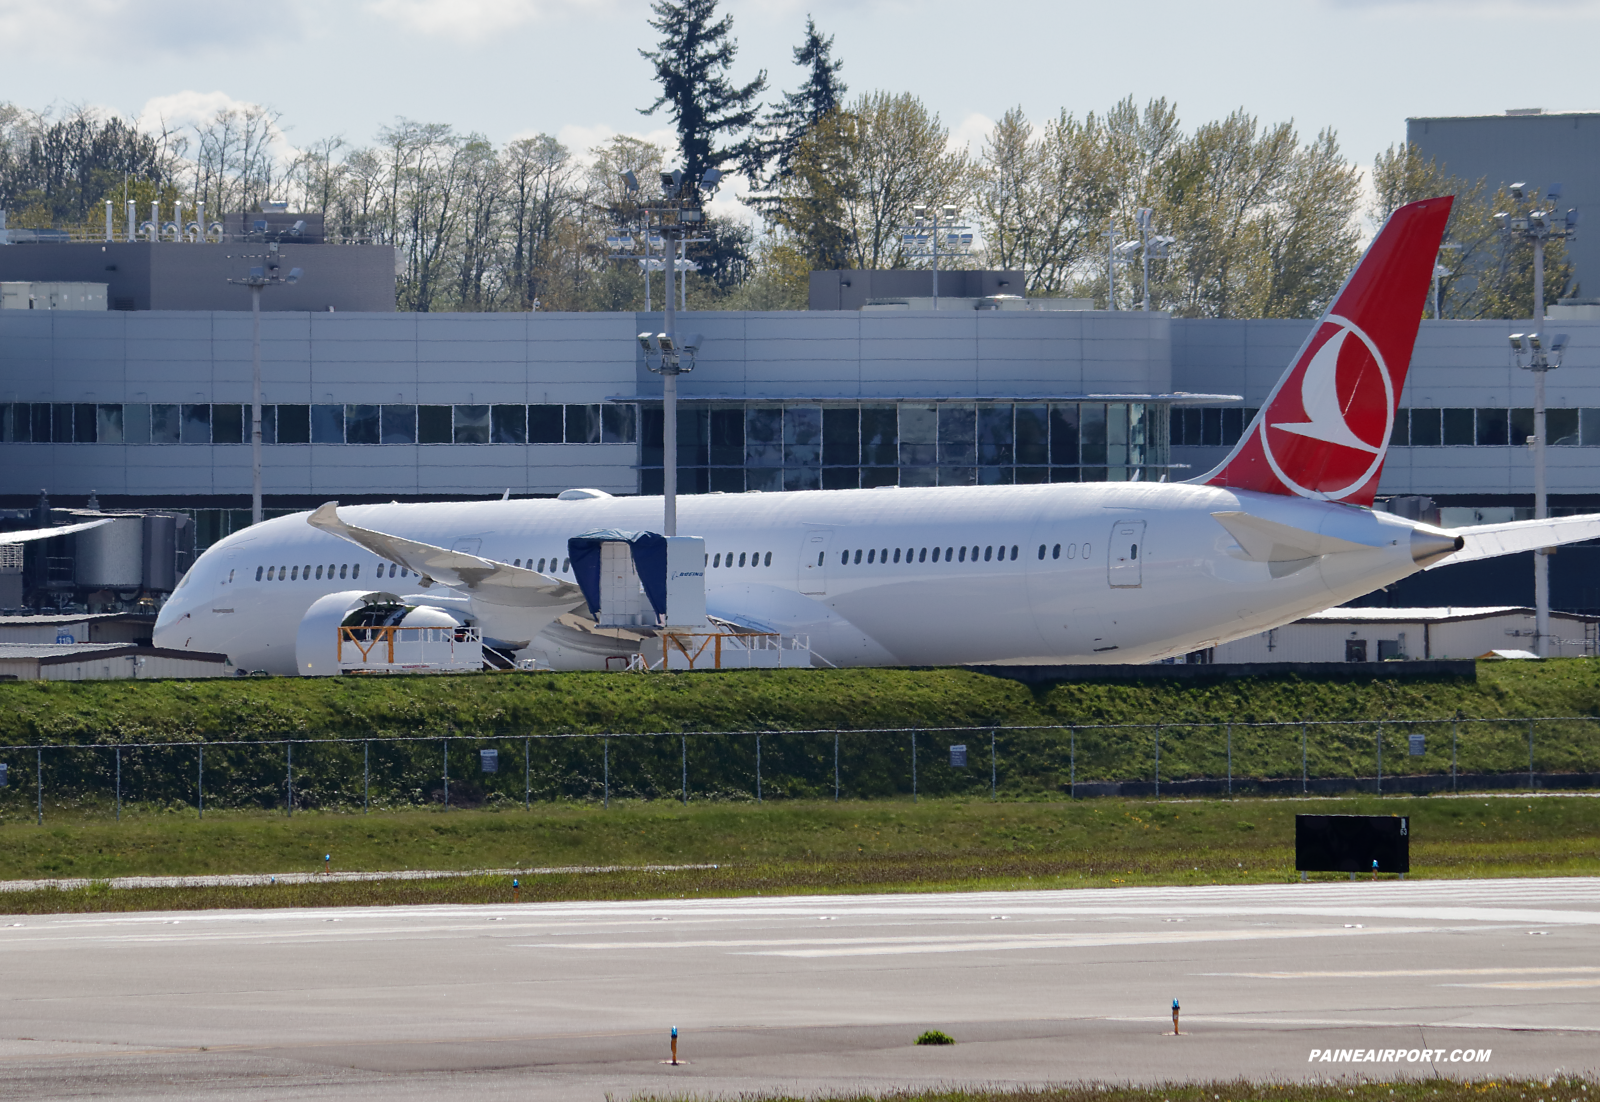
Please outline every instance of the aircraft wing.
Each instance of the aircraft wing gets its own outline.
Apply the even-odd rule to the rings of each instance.
[[[50,538],[84,531],[108,524],[112,518],[107,518],[58,527],[0,533],[0,544],[14,544]]]
[[[1565,517],[1518,521],[1454,529],[1450,531],[1465,541],[1462,549],[1430,565],[1427,569],[1600,538],[1600,513]]]
[[[338,502],[328,502],[309,515],[308,524],[346,540],[422,576],[425,585],[435,582],[466,592],[479,600],[494,604],[526,608],[570,608],[585,601],[578,585],[535,571],[348,524],[338,517]]]

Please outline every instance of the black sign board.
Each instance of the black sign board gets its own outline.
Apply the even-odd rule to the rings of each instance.
[[[482,749],[480,753],[481,769],[483,773],[498,773],[498,749]]]
[[[963,744],[951,744],[949,748],[949,763],[952,768],[965,768],[967,764],[967,746]]]
[[[1377,861],[1377,871],[1388,873],[1409,873],[1409,817],[1403,816],[1296,815],[1296,869],[1300,871],[1345,872],[1372,872]]]

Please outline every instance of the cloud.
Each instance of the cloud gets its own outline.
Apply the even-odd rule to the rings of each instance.
[[[169,133],[187,140],[187,152],[191,159],[198,149],[198,132],[223,111],[247,111],[260,106],[220,91],[202,92],[193,89],[150,98],[137,113],[134,125],[147,133]],[[273,162],[286,166],[299,155],[299,149],[293,145],[280,125],[271,123],[266,145]]]
[[[53,38],[72,51],[106,52],[153,51],[165,55],[202,46],[237,45],[248,40],[251,29],[259,25],[260,15],[243,5],[220,5],[200,0],[63,0],[0,0],[0,40],[29,42],[43,50]],[[276,42],[298,39],[304,26],[302,0],[290,0],[275,7],[271,16]]]
[[[613,0],[368,0],[364,8],[371,14],[427,35],[442,36],[466,42],[480,42],[494,35],[531,22],[573,14],[595,15],[613,7]]]
[[[571,151],[575,160],[585,165],[593,164],[595,157],[592,151],[615,136],[623,135],[655,145],[664,150],[669,162],[676,156],[678,148],[677,136],[675,131],[667,127],[658,128],[647,132],[623,132],[603,123],[589,125],[571,124],[561,127],[554,136]],[[513,138],[529,137],[534,135],[530,132],[515,134]]]
[[[946,148],[951,152],[965,151],[975,157],[981,154],[984,141],[993,130],[996,122],[979,113],[974,112],[966,114],[962,121],[951,128]]]

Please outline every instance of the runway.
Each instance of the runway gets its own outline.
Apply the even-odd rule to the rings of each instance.
[[[419,1098],[470,1090],[479,1099],[626,1099],[643,1092],[878,1091],[924,1084],[1422,1075],[1488,1076],[1594,1070],[1600,1060],[1600,879],[1398,882],[998,893],[0,918],[0,1097],[199,1098],[246,1091],[252,1098]],[[912,1038],[931,1027],[953,1035],[954,1047],[914,1047]],[[665,1065],[671,1026],[679,1027],[681,1067]],[[1170,1036],[1172,999],[1180,999],[1182,1035]],[[1329,1050],[1343,1058],[1311,1061],[1312,1050]]]

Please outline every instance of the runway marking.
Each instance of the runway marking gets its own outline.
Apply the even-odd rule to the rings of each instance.
[[[1587,979],[1548,980],[1540,981],[1504,981],[1469,984],[1465,983],[1441,985],[1452,987],[1520,990],[1535,990],[1569,988],[1589,988],[1600,987],[1600,978]],[[1565,971],[1595,971],[1592,969],[1570,969]]]
[[[1118,934],[959,935],[892,937],[698,939],[678,941],[625,941],[528,943],[520,948],[593,951],[597,952],[682,950],[699,948],[735,950],[736,955],[777,956],[807,958],[1106,947],[1276,940],[1299,938],[1361,936],[1388,933],[1420,933],[1441,932],[1439,927],[1395,927],[1359,929],[1329,928],[1170,931]]]
[[[1600,967],[1586,966],[1566,966],[1562,967],[1526,967],[1419,969],[1265,972],[1228,972],[1200,973],[1207,976],[1271,979],[1426,977],[1446,976],[1534,975],[1538,974],[1569,975],[1576,973],[1600,973]],[[1480,986],[1476,985],[1450,985],[1455,986]]]

